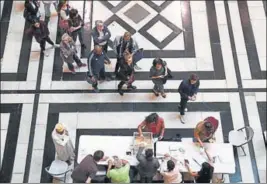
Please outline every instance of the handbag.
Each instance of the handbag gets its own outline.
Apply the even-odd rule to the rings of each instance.
[[[135,64],[142,59],[143,59],[143,48],[139,49],[133,54],[133,63]]]

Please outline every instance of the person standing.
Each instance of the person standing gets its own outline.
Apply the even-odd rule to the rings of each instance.
[[[106,161],[108,158],[109,157],[104,157],[104,152],[100,150],[94,152],[93,157],[92,155],[88,155],[82,160],[78,166],[76,166],[72,173],[71,178],[72,178],[74,183],[91,183],[94,178],[96,177],[96,173],[98,172],[98,162],[102,161]]]
[[[98,80],[105,80],[109,81],[111,80],[105,73],[105,64],[111,64],[111,62],[109,58],[107,56],[105,52],[103,52],[102,47],[98,45],[97,44],[94,48],[94,50],[89,53],[88,60],[88,77],[93,81],[92,86],[93,87],[95,92],[99,92],[98,87]]]
[[[182,123],[185,123],[185,117],[184,117],[187,104],[188,100],[195,101],[196,99],[200,84],[200,82],[196,74],[192,74],[189,79],[185,80],[183,80],[180,84],[179,89],[178,87],[178,91],[180,94],[181,98],[179,107],[180,111],[180,119]]]
[[[35,37],[36,41],[40,44],[41,52],[42,52],[46,55],[44,56],[48,56],[48,52],[47,54],[45,47],[45,43],[47,42],[54,47],[59,47],[59,45],[55,44],[54,43],[50,38],[49,35],[50,33],[48,27],[43,21],[36,19],[29,32]]]
[[[141,178],[141,183],[152,183],[153,179],[153,178],[156,174],[158,169],[160,166],[158,159],[153,157],[153,151],[154,150],[150,149],[145,150],[145,155],[142,154],[145,148],[145,146],[146,145],[142,144],[140,146],[137,154],[136,157],[139,162],[138,166],[137,164],[137,169],[139,174]]]
[[[94,47],[95,45],[99,45],[101,46],[104,53],[107,53],[108,49],[108,42],[111,36],[111,33],[107,27],[107,26],[104,25],[103,21],[99,20],[98,19],[95,23],[95,27],[92,30],[92,34],[91,32],[93,39],[94,43]]]
[[[70,36],[66,33],[64,33],[61,40],[60,47],[60,55],[63,61],[64,62],[68,65],[68,69],[74,74],[76,73],[74,67],[72,63],[75,61],[78,67],[85,67],[86,65],[84,62],[83,64],[77,54],[77,50],[74,42]]]
[[[38,1],[39,0],[25,0],[24,6],[25,8],[23,14],[24,18],[31,24],[35,23],[37,19],[39,22],[41,15],[39,10],[40,4]]]
[[[158,137],[159,140],[163,139],[165,131],[165,124],[163,118],[159,117],[157,113],[153,113],[151,114],[145,118],[145,119],[138,127],[138,131],[140,136],[143,137],[143,133],[142,129],[147,132],[151,132],[153,133],[153,137]]]
[[[52,133],[52,137],[55,147],[58,159],[66,162],[70,165],[73,161],[75,156],[74,149],[72,142],[70,138],[69,133],[65,126],[61,123],[57,123]]]
[[[69,27],[69,30],[70,34],[74,41],[75,44],[78,36],[79,38],[80,43],[82,48],[86,48],[86,47],[83,41],[83,29],[84,23],[81,17],[76,9],[71,9],[69,15],[68,23]]]
[[[117,56],[117,62],[115,68],[115,74],[117,75],[119,69],[121,65],[121,58],[123,58],[123,54],[127,51],[131,54],[133,54],[139,49],[138,46],[137,42],[132,38],[131,33],[127,32],[125,32],[123,36],[117,36],[114,41],[113,44],[113,49],[115,53]],[[138,70],[142,69],[139,66],[138,67],[135,61],[134,62],[134,69]]]
[[[51,14],[51,9],[50,11],[51,5],[52,4],[53,4],[56,11],[58,11],[58,0],[42,0],[42,1],[44,5],[45,17],[45,21],[47,24],[50,20]]]
[[[130,178],[129,174],[130,170],[130,165],[128,161],[117,158],[115,158],[113,163],[110,159],[108,162],[108,164],[107,177],[110,178],[112,183],[130,183]],[[113,165],[115,166],[113,167],[115,168],[111,169]]]
[[[213,117],[208,117],[204,119],[204,121],[199,122],[194,130],[194,136],[196,140],[200,143],[201,147],[203,147],[203,142],[208,142],[212,139],[214,139],[214,135],[218,127],[219,123],[217,119]]]
[[[123,61],[120,70],[119,68],[118,78],[121,80],[119,84],[118,85],[118,91],[121,96],[123,96],[122,86],[125,84],[127,84],[127,89],[131,89],[132,90],[136,89],[136,86],[133,86],[132,84],[134,81],[134,76],[133,59],[132,54],[131,54],[128,52],[126,52],[123,59],[125,60]]]
[[[157,58],[153,60],[153,65],[150,70],[150,78],[151,78],[154,85],[153,91],[156,97],[157,96],[158,97],[160,93],[163,98],[166,98],[166,95],[164,91],[164,84],[165,84],[167,79],[166,79],[168,74],[167,69],[166,62],[159,58]]]

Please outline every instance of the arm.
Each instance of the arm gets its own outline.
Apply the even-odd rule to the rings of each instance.
[[[110,172],[113,164],[111,160],[109,160],[108,163],[107,176],[109,179],[111,177],[111,173]]]
[[[191,176],[196,177],[198,176],[198,173],[197,172],[193,172],[189,166],[190,165],[186,164],[185,165]]]
[[[107,34],[106,33],[102,39],[102,41],[108,41],[110,39],[111,35],[111,33],[107,27],[105,27]]]
[[[164,120],[162,120],[163,122],[161,128],[161,132],[160,136],[163,137],[164,137],[165,129],[165,125]]]
[[[111,64],[111,62],[108,56],[104,53],[104,58],[107,62],[108,60],[108,64]]]
[[[134,53],[139,49],[138,42],[137,44],[136,40],[133,39],[133,53]]]
[[[66,57],[67,58],[69,56],[74,52],[70,49],[64,48],[66,47],[62,44],[61,43],[60,48],[65,58]]]
[[[144,147],[139,147],[138,153],[137,153],[136,157],[139,162],[141,162],[145,159],[143,155],[142,154],[142,153],[144,149]]]
[[[198,91],[199,91],[200,81],[198,80],[195,87],[194,91],[194,95],[197,95]]]
[[[113,51],[114,51],[116,55],[118,55],[117,50],[118,42],[118,38],[116,37],[113,42]]]
[[[184,93],[183,94],[184,82],[183,80],[180,84],[179,89],[178,87],[178,92],[179,92],[182,98],[188,99],[188,95]]]
[[[92,65],[91,67],[92,61],[92,59],[94,55],[93,53],[90,53],[88,59],[87,63],[88,67],[88,69],[90,76],[93,76]]]
[[[68,141],[69,141],[69,136],[66,136],[65,140],[64,138],[63,140],[58,137],[57,137],[55,133],[53,133],[52,136],[53,140],[58,144],[61,146],[65,146]]]
[[[197,126],[194,130],[194,136],[203,148],[203,143],[200,138],[199,133],[199,127],[198,129],[199,124],[199,122]],[[200,123],[201,123],[201,122],[200,121]]]
[[[162,78],[161,74],[160,76],[155,76],[154,77],[155,73],[153,69],[153,65],[150,70],[150,77],[151,79],[155,79]]]
[[[99,39],[98,36],[96,28],[95,27],[92,31],[91,35],[92,35],[94,41],[98,44],[104,41],[102,40],[104,39]]]
[[[138,125],[138,128],[139,136],[143,136],[142,132],[142,128],[145,127],[146,123],[144,120],[142,123]]]

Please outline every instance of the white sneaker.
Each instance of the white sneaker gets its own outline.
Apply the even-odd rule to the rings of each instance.
[[[134,69],[137,70],[141,70],[142,68],[137,65],[134,65]]]
[[[61,46],[58,44],[54,44],[53,47],[55,48],[59,48]]]
[[[187,112],[188,110],[186,107],[184,111]],[[179,104],[178,106],[179,110],[181,106]]]
[[[185,120],[186,122],[185,117],[184,115],[180,115],[180,117],[181,123],[185,124]]]
[[[48,52],[44,50],[43,53],[47,58],[49,55],[49,53]]]

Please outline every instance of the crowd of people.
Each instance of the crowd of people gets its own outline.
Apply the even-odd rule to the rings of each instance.
[[[23,15],[30,26],[29,33],[34,36],[36,40],[40,45],[41,51],[47,57],[49,52],[46,52],[46,42],[55,48],[59,47],[61,60],[66,63],[72,74],[76,73],[73,63],[75,62],[78,67],[88,67],[87,78],[87,82],[91,84],[95,92],[99,92],[98,85],[99,81],[109,81],[115,79],[119,79],[118,92],[122,97],[125,91],[122,86],[126,85],[128,90],[134,90],[138,87],[133,85],[135,78],[136,70],[142,70],[136,63],[143,58],[143,50],[129,32],[116,36],[113,42],[113,49],[117,58],[114,74],[110,75],[105,71],[105,65],[110,65],[111,61],[107,55],[109,41],[112,34],[103,21],[97,20],[91,31],[94,46],[93,50],[89,53],[87,63],[83,63],[77,53],[76,42],[78,36],[82,50],[87,48],[84,42],[84,21],[76,8],[70,6],[66,0],[59,0],[42,1],[44,8],[44,20],[41,19],[40,6],[40,1],[36,0],[25,0],[25,7]],[[141,145],[136,157],[139,163],[138,166],[133,168],[128,161],[114,156],[112,160],[105,156],[103,151],[100,150],[91,155],[86,156],[74,170],[72,176],[74,182],[83,183],[88,183],[98,181],[96,174],[99,168],[97,164],[99,161],[108,160],[107,174],[101,182],[124,183],[136,182],[136,177],[138,174],[142,183],[150,183],[161,167],[157,158],[155,158],[152,148],[145,150],[145,155],[141,154],[144,150],[144,145]],[[67,129],[63,124],[58,123],[52,133],[52,138],[56,148],[57,158],[70,164],[75,160],[74,148]],[[166,98],[164,87],[168,79],[173,78],[171,71],[167,66],[167,62],[160,58],[156,58],[152,61],[148,78],[151,79],[154,85],[152,91],[157,98],[160,94],[163,98]],[[178,88],[181,97],[179,107],[181,123],[186,123],[185,114],[187,110],[187,102],[196,100],[198,91],[200,84],[200,80],[196,74],[192,74],[188,79],[182,80]],[[164,120],[156,113],[151,113],[138,127],[139,136],[143,137],[143,131],[150,132],[162,142],[165,138],[165,127]],[[209,117],[197,124],[194,133],[195,140],[203,147],[203,142],[208,142],[214,138],[214,134],[218,127],[218,120],[212,117]],[[177,165],[177,160],[167,153],[165,157],[170,159],[167,163],[167,171],[160,169],[160,173],[166,183],[192,182],[192,180],[185,180],[182,176]],[[201,183],[210,182],[213,172],[212,160],[205,149],[209,161],[202,164],[201,170],[196,173],[191,171],[187,160],[185,160],[185,164],[191,176],[195,177],[195,181]],[[58,29],[61,39],[59,44],[55,44],[50,37],[49,25],[51,14],[51,6],[52,4],[59,16]]]

